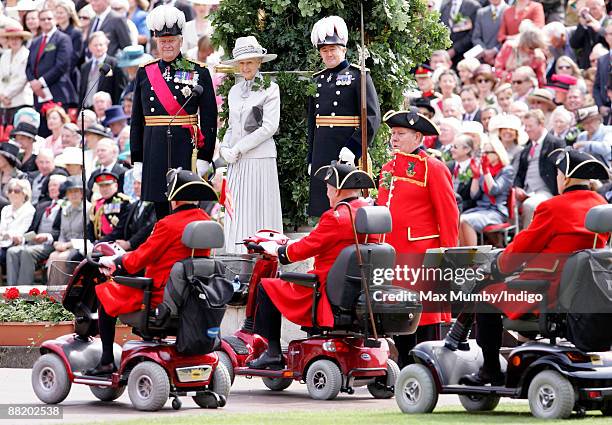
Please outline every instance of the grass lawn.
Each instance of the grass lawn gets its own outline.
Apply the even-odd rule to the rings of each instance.
[[[610,418],[604,418],[597,412],[592,412],[584,418],[571,417],[570,422],[564,421],[544,421],[533,418],[529,412],[528,405],[500,404],[495,411],[487,413],[468,414],[459,406],[449,406],[440,408],[428,415],[404,415],[398,410],[369,410],[361,412],[350,410],[344,410],[313,412],[277,412],[245,414],[241,413],[233,414],[204,412],[200,415],[176,417],[166,417],[162,419],[144,418],[146,419],[104,423],[115,425],[215,425],[220,424],[245,425],[268,424],[272,425],[305,424],[372,425],[377,424],[391,425],[398,424],[406,425],[411,424],[421,425],[438,424],[442,425],[459,424],[471,425],[476,424],[524,424],[528,423],[551,424],[572,423],[578,425],[606,425],[611,423]]]

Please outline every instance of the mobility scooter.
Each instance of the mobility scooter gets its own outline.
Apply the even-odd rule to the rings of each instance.
[[[193,355],[184,354],[178,351],[174,340],[166,337],[177,334],[179,317],[171,317],[164,326],[155,325],[151,302],[152,278],[116,276],[114,282],[144,290],[143,310],[119,316],[121,322],[130,325],[134,334],[141,336],[142,340],[128,341],[121,347],[115,343],[114,352],[118,371],[107,377],[86,376],[81,372],[96,366],[100,359],[102,348],[100,339],[94,336],[98,334],[97,319],[98,302],[94,287],[108,278],[100,272],[96,258],[101,257],[100,253],[94,253],[78,265],[68,283],[63,299],[63,306],[75,315],[75,333],[44,342],[40,349],[42,355],[34,365],[32,373],[33,390],[41,401],[50,404],[60,403],[67,397],[73,383],[89,385],[94,396],[103,401],[112,401],[120,397],[127,387],[131,402],[136,409],[146,411],[157,411],[165,405],[169,397],[173,397],[172,406],[175,410],[181,407],[180,396],[191,396],[200,407],[207,408],[224,407],[231,386],[229,374],[223,363],[219,362],[212,343],[210,352]],[[182,238],[183,244],[192,249],[218,248],[224,246],[223,231],[218,223],[210,221],[202,221],[189,224],[185,229]],[[227,302],[233,293],[230,282],[224,281],[229,288],[211,287],[205,294],[208,299],[208,306],[222,316]],[[190,258],[197,270],[208,265],[214,266],[215,259],[209,258]],[[209,329],[218,329],[219,323],[209,325]],[[204,320],[201,327],[206,331],[207,324]],[[225,294],[216,298],[215,294]]]
[[[506,280],[507,287],[543,294],[539,307],[540,315],[525,315],[517,320],[503,319],[504,329],[514,331],[533,339],[538,336],[549,339],[548,343],[541,340],[525,343],[511,350],[506,360],[500,355],[500,362],[506,373],[505,384],[500,386],[471,386],[462,384],[461,377],[477,372],[483,363],[482,352],[474,340],[468,340],[474,317],[470,306],[461,313],[444,340],[420,343],[411,352],[415,362],[402,370],[395,386],[396,401],[403,413],[429,413],[435,408],[439,394],[458,394],[462,405],[468,411],[490,411],[496,407],[501,397],[528,399],[531,412],[535,417],[549,419],[568,418],[574,410],[583,415],[587,410],[600,410],[606,416],[612,415],[612,355],[609,351],[610,340],[599,345],[601,352],[589,352],[566,340],[558,342],[557,338],[567,338],[568,320],[571,312],[605,313],[610,319],[612,311],[612,288],[594,284],[587,288],[589,279],[593,271],[605,273],[604,280],[612,278],[612,252],[609,248],[578,251],[570,256],[564,266],[559,287],[558,300],[554,309],[549,309],[546,294],[550,282],[543,280]],[[612,232],[612,204],[591,208],[587,216],[585,227],[594,233],[603,234]],[[466,259],[484,247],[447,249],[442,262],[451,267],[464,267],[471,261]],[[477,293],[496,279],[489,279],[468,289],[472,293]],[[593,258],[608,266],[598,271],[591,267]],[[598,311],[592,310],[599,297],[607,307]],[[495,260],[497,252],[487,253],[489,264]],[[580,311],[576,309],[577,301],[588,306]],[[584,291],[589,291],[585,300]],[[580,290],[583,297],[580,301]]]
[[[278,391],[285,389],[295,380],[305,382],[310,396],[314,399],[334,399],[340,391],[352,394],[356,386],[367,385],[370,393],[377,398],[392,398],[394,384],[399,372],[397,364],[389,358],[389,348],[386,340],[377,336],[414,333],[423,307],[417,302],[399,302],[389,303],[372,301],[372,291],[395,293],[401,288],[393,287],[388,280],[379,286],[372,286],[373,269],[393,268],[395,263],[395,251],[390,245],[383,243],[358,243],[357,234],[383,234],[391,231],[391,218],[387,208],[381,207],[363,207],[357,210],[354,223],[355,245],[343,249],[329,272],[325,289],[334,314],[334,329],[308,328],[308,338],[291,341],[284,355],[286,367],[281,370],[259,370],[246,367],[247,362],[258,357],[267,347],[267,340],[253,332],[253,324],[257,286],[262,277],[276,277],[278,259],[265,254],[257,243],[266,240],[284,241],[283,236],[273,232],[260,232],[244,242],[251,253],[260,253],[249,282],[249,288],[246,317],[243,327],[233,335],[223,338],[221,355],[237,375],[262,377],[265,385],[271,390]],[[291,273],[278,273],[279,278],[313,289],[312,321],[316,324],[317,302],[320,296],[320,284],[315,274]]]

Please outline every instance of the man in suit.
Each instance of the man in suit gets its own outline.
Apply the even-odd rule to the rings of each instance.
[[[579,23],[570,39],[570,46],[578,51],[577,62],[581,69],[588,69],[590,66],[590,55],[594,46],[599,43],[606,45],[606,41],[604,35],[604,26],[606,19],[606,6],[604,0],[586,0],[586,7],[582,8],[579,13]]]
[[[88,47],[92,55],[91,59],[84,63],[81,67],[80,102],[84,102],[84,106],[88,108],[93,107],[93,97],[96,92],[101,91],[107,92],[111,95],[112,103],[115,104],[119,102],[120,96],[126,83],[126,79],[122,69],[117,66],[117,59],[108,55],[109,39],[103,31],[94,32],[89,38]],[[105,75],[100,75],[99,66],[105,63],[111,66],[111,70]]]
[[[105,173],[106,174],[110,173],[117,177],[118,183],[118,191],[122,193],[124,176],[127,169],[117,162],[118,154],[118,146],[112,139],[104,138],[99,140],[96,146],[96,155],[99,165],[92,173],[88,181],[87,187],[91,194],[91,191],[98,175]]]
[[[610,113],[610,100],[607,94],[607,90],[609,75],[611,70],[610,65],[610,54],[607,54],[600,57],[597,62],[597,69],[593,89],[593,95],[595,102],[599,108],[600,113],[604,118]],[[605,39],[609,46],[612,46],[612,20],[606,22],[604,29],[604,33]]]
[[[460,95],[464,112],[463,117],[463,121],[472,121],[481,122],[481,112],[479,106],[479,102],[477,90],[475,86],[466,86],[461,90]]]
[[[130,32],[126,22],[126,18],[113,11],[110,6],[110,0],[91,0],[90,3],[96,14],[91,24],[91,34],[97,31],[103,31],[107,36],[109,40],[108,55],[115,56],[118,50],[123,48],[131,44]]]
[[[67,178],[62,175],[51,175],[48,184],[49,195],[51,200],[38,203],[34,217],[26,234],[32,232],[36,234],[30,239],[26,240],[25,236],[18,236],[20,243],[9,248],[7,252],[7,284],[12,285],[22,284],[29,285],[33,284],[36,265],[47,259],[54,249],[53,244],[57,239],[60,233],[61,213],[60,188]]]
[[[117,239],[116,243],[127,251],[136,250],[148,237],[152,231],[156,221],[155,208],[153,203],[140,199],[141,193],[142,173],[134,173],[134,192],[138,199],[129,206],[126,222],[123,231],[122,239]]]
[[[54,16],[52,10],[43,10],[39,13],[40,25],[42,34],[33,40],[26,68],[26,76],[33,91],[36,111],[40,111],[42,104],[48,101],[61,102],[64,107],[77,104],[77,97],[75,89],[70,79],[70,66],[72,54],[72,45],[70,37],[57,29]],[[46,120],[41,119],[41,127],[38,132],[42,136],[48,136],[49,132],[46,126]]]
[[[39,202],[43,202],[51,200],[49,193],[49,178],[51,175],[58,174],[67,176],[67,172],[63,169],[55,166],[53,150],[46,148],[40,148],[35,161],[37,169],[37,171],[29,173],[28,178],[32,188],[32,195],[31,202],[35,207]]]
[[[556,179],[556,170],[554,160],[550,155],[554,150],[565,147],[565,142],[548,133],[545,127],[545,115],[540,109],[528,111],[523,117],[523,121],[529,140],[520,154],[519,163],[514,182],[517,200],[522,203],[522,228],[526,228],[531,223],[536,206],[558,194]]]
[[[477,12],[471,37],[473,46],[480,45],[484,50],[482,60],[490,65],[494,65],[495,58],[501,46],[497,39],[497,35],[502,19],[502,15],[508,6],[504,0],[491,0],[489,6],[479,9]]]
[[[440,16],[441,22],[449,28],[452,46],[448,51],[453,61],[454,67],[463,58],[463,54],[472,47],[472,39],[471,35],[476,17],[477,12],[481,5],[477,2],[473,0],[444,0],[440,10]]]

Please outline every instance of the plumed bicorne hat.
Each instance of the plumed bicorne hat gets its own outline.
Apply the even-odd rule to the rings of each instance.
[[[591,155],[568,147],[564,149],[557,149],[551,152],[548,156],[556,156],[556,166],[567,178],[586,179],[607,180],[611,177],[608,168],[601,162]]]
[[[182,30],[186,21],[184,13],[175,7],[168,5],[161,5],[150,11],[146,19],[148,29],[153,32],[153,36],[156,37],[173,36],[182,35]]]
[[[218,201],[218,197],[212,186],[195,173],[179,168],[175,169],[170,169],[167,174],[167,191],[166,193],[168,201]]]
[[[337,45],[346,46],[348,41],[348,29],[345,21],[340,16],[328,16],[316,22],[313,27],[311,33],[311,43],[318,49],[326,45]]]
[[[333,160],[330,165],[321,167],[315,173],[313,176],[338,189],[362,189],[375,188],[375,184],[371,176],[363,171],[358,169],[352,165],[338,162]]]
[[[419,113],[417,108],[413,107],[408,111],[405,110],[401,111],[396,111],[392,110],[386,113],[383,117],[383,121],[390,127],[404,127],[421,133],[426,136],[430,136],[431,135],[436,136],[440,134],[438,127],[429,119],[423,115]]]

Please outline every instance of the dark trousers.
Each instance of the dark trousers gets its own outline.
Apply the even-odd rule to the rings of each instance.
[[[413,362],[409,353],[417,344],[422,342],[440,340],[441,338],[441,323],[436,324],[424,325],[418,327],[415,333],[408,335],[397,335],[393,337],[398,353],[398,364],[400,368],[402,368]]]
[[[278,341],[280,344],[281,328],[281,321],[282,317],[280,312],[274,304],[260,283],[258,286],[257,301],[254,324],[254,329],[256,333],[266,338],[269,344],[273,341]]]
[[[114,357],[113,350],[115,334],[115,329],[117,318],[108,315],[101,304],[98,311],[98,324],[100,336],[102,344],[102,351],[101,364],[104,365],[110,364],[114,362]]]
[[[499,355],[499,351],[501,347],[503,330],[502,317],[500,313],[476,313],[476,341],[481,348],[483,353],[484,363],[483,368],[490,372],[496,372],[500,371]]]

